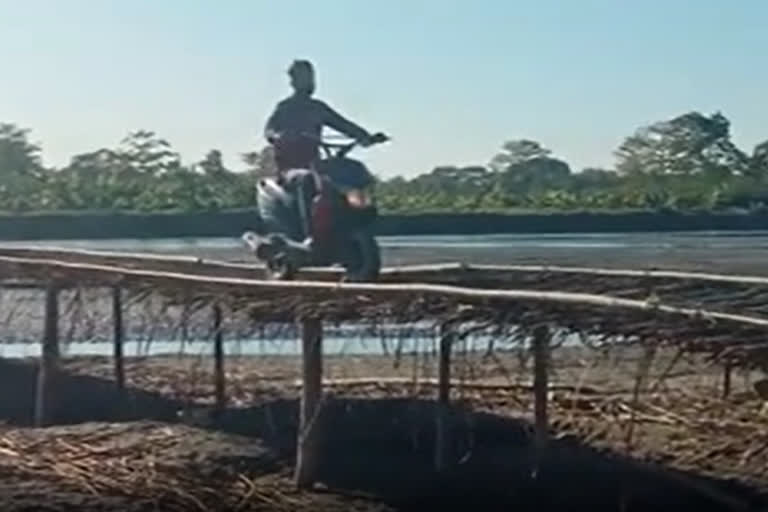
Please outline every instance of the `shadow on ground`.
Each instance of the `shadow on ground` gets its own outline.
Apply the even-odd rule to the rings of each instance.
[[[449,436],[451,443],[448,469],[440,475],[433,470],[435,404],[429,401],[404,399],[335,399],[329,396],[319,420],[326,435],[323,440],[320,473],[322,482],[332,489],[371,494],[399,510],[424,510],[428,507],[473,508],[479,510],[507,510],[678,511],[684,507],[694,510],[761,510],[768,504],[765,498],[739,484],[651,467],[615,454],[599,453],[571,438],[551,441],[536,478],[532,478],[533,458],[530,427],[523,422],[486,413],[451,412]],[[112,382],[87,376],[58,375],[52,421],[58,425],[97,421],[120,422],[142,419],[176,422],[184,404],[156,393],[132,390],[122,398]],[[273,400],[252,408],[227,410],[215,417],[205,417],[202,426],[206,429],[258,438],[285,466],[293,462],[298,410],[296,400]],[[31,424],[35,384],[35,367],[25,362],[0,360],[0,418],[13,425]]]

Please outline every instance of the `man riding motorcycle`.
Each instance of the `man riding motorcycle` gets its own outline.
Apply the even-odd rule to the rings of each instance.
[[[279,102],[267,121],[265,129],[266,140],[274,146],[274,156],[279,178],[285,183],[303,193],[305,200],[299,203],[303,205],[301,212],[307,238],[305,243],[311,246],[315,240],[313,233],[322,239],[330,231],[330,226],[310,225],[312,216],[306,209],[313,208],[317,211],[328,207],[319,184],[310,170],[315,168],[315,164],[319,158],[319,147],[323,128],[327,126],[357,141],[366,147],[376,143],[386,141],[387,137],[382,134],[371,134],[366,130],[343,117],[325,103],[312,97],[315,91],[315,76],[313,64],[305,60],[295,60],[288,71],[294,93],[289,97]]]

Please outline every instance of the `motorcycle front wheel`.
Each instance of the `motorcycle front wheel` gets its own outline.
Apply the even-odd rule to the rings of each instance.
[[[265,276],[267,280],[279,280],[286,281],[293,280],[298,269],[296,267],[285,255],[278,255],[266,261],[265,270]]]
[[[380,248],[374,235],[370,232],[366,230],[355,232],[349,237],[343,265],[345,272],[345,281],[352,282],[372,282],[377,280],[379,276],[381,268],[381,259]]]

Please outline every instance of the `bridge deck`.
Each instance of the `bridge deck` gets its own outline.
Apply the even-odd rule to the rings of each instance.
[[[691,350],[757,364],[768,351],[764,330],[768,329],[768,278],[686,272],[532,266],[469,266],[460,264],[426,265],[384,269],[380,282],[373,284],[340,284],[340,272],[330,269],[309,269],[293,282],[274,282],[262,280],[257,266],[176,256],[78,251],[56,249],[0,248],[0,277],[7,286],[44,286],[47,280],[56,279],[60,286],[121,286],[132,290],[149,289],[178,300],[222,303],[233,309],[247,309],[256,317],[275,321],[294,320],[297,313],[345,321],[355,317],[411,321],[421,318],[506,324],[520,322],[531,325],[543,323],[588,334],[618,336],[641,341],[686,345]]]

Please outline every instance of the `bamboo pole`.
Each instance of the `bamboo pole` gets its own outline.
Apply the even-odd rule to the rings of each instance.
[[[450,405],[451,373],[451,351],[453,343],[455,339],[455,332],[444,328],[441,337],[439,347],[438,390],[436,417],[435,444],[435,457],[434,462],[436,472],[442,472],[446,467],[447,451],[450,444],[448,424],[448,413]]]
[[[446,285],[415,283],[336,283],[316,281],[274,281],[206,276],[202,275],[132,269],[109,266],[63,262],[54,260],[29,259],[0,256],[0,269],[7,273],[38,275],[45,270],[72,274],[71,278],[102,282],[107,286],[119,280],[170,287],[189,286],[198,286],[210,292],[237,292],[241,295],[248,292],[262,296],[269,292],[292,292],[298,295],[305,295],[311,292],[320,298],[335,299],[358,296],[362,293],[377,294],[382,300],[391,299],[410,300],[417,296],[448,296],[466,301],[487,304],[488,300],[504,302],[538,302],[637,310],[713,321],[722,320],[768,329],[768,319],[736,314],[723,313],[695,308],[669,306],[653,301],[626,299],[603,295],[554,291],[483,289]]]
[[[534,378],[534,387],[535,449],[534,475],[539,474],[548,442],[549,423],[548,418],[549,368],[551,331],[546,325],[540,325],[535,328],[533,334]]]
[[[435,378],[421,377],[417,378],[409,377],[371,376],[365,377],[323,379],[323,388],[333,387],[398,386],[411,386],[415,384],[421,387],[439,388],[440,380]],[[533,381],[523,382],[490,383],[486,382],[468,382],[460,379],[450,378],[450,386],[460,386],[465,390],[500,391],[534,391],[534,385]],[[619,387],[613,388],[601,388],[589,385],[569,384],[562,383],[554,384],[550,381],[548,386],[549,392],[561,391],[591,395],[600,395],[623,394],[632,390]],[[302,380],[297,379],[292,382],[294,388],[302,388]]]
[[[294,477],[297,487],[301,489],[310,488],[316,482],[319,463],[319,450],[322,434],[319,421],[322,392],[323,357],[322,352],[322,321],[318,319],[303,319],[301,323],[302,349],[302,369],[303,383],[300,404],[300,413],[297,444],[297,457]]]
[[[226,408],[227,403],[225,385],[226,378],[224,368],[224,351],[223,340],[222,317],[222,307],[218,304],[214,304],[213,309],[214,339],[215,378],[215,398],[216,408],[221,411]]]
[[[58,337],[59,306],[58,302],[59,292],[55,285],[51,283],[47,287],[45,295],[44,328],[41,355],[38,373],[34,417],[34,424],[38,427],[45,426],[50,420],[53,407],[53,394],[56,384],[56,377],[60,355]]]
[[[113,346],[114,368],[117,389],[122,393],[125,388],[124,357],[124,334],[121,287],[115,286],[112,290],[112,305],[113,327]]]
[[[674,270],[654,270],[546,265],[506,265],[468,264],[454,262],[450,263],[409,265],[383,268],[381,274],[381,280],[391,282],[401,277],[412,280],[414,276],[422,275],[427,278],[459,276],[458,280],[472,281],[484,275],[503,280],[504,274],[539,273],[579,274],[609,277],[625,277],[703,281],[763,285],[768,286],[768,276],[710,273]],[[158,271],[173,270],[193,273],[244,278],[251,277],[260,266],[194,257],[151,253],[133,253],[29,246],[31,247],[0,247],[0,256],[47,260],[54,259],[63,261],[153,269]],[[308,268],[301,271],[301,276],[321,280],[336,279],[342,275],[342,271],[328,268]]]

